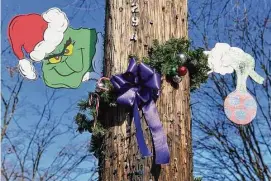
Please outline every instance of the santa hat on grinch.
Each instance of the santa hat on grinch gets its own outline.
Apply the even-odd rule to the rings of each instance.
[[[55,49],[61,42],[63,40],[64,34],[68,26],[68,18],[64,12],[57,8],[52,8],[42,14],[34,14],[20,15],[13,18],[9,24],[8,33],[9,40],[12,47],[14,53],[19,61],[18,65],[18,69],[25,78],[33,80],[37,78],[37,75],[34,66],[32,65],[32,61],[38,62],[44,59],[46,55],[54,51]],[[23,49],[30,56],[31,60],[26,58]]]

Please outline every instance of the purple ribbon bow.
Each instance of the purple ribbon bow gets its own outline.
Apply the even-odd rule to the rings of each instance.
[[[164,135],[163,129],[156,106],[154,101],[158,98],[161,84],[161,79],[160,75],[153,70],[148,66],[143,63],[137,64],[134,58],[131,58],[127,71],[123,74],[113,76],[110,80],[113,85],[115,89],[119,94],[117,99],[117,103],[128,106],[133,107],[133,118],[135,123],[136,131],[136,136],[140,151],[143,156],[150,156],[152,155],[147,146],[145,142],[141,125],[139,111],[139,107],[141,108],[144,114],[146,120],[151,132],[153,140],[155,153],[155,164],[165,164],[169,163],[169,151],[165,134]]]

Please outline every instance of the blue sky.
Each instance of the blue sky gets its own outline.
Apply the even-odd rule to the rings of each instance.
[[[204,36],[209,49],[214,47],[215,43],[220,42],[224,42],[241,48],[246,52],[250,53],[255,59],[256,65],[256,71],[266,79],[266,76],[261,69],[261,63],[268,66],[267,62],[269,61],[269,67],[266,67],[269,72],[271,71],[270,56],[265,57],[261,52],[261,34],[264,28],[264,23],[270,11],[271,4],[271,0],[213,0],[206,0],[202,1],[194,0],[188,0],[190,12],[189,20],[189,37],[194,41],[193,45],[205,47],[204,40]],[[226,132],[230,141],[237,147],[243,147],[240,137],[237,130],[224,115],[223,104],[223,99],[214,91],[215,87],[210,79],[207,84],[203,85],[198,91],[191,95],[191,100],[194,110],[193,118],[201,119],[200,123],[193,122],[193,144],[200,147],[203,145],[196,145],[203,140],[208,135],[198,130],[201,122],[209,128],[215,130],[215,125],[224,124],[229,125]],[[269,127],[266,125],[265,120],[270,121],[270,117],[264,118],[264,114],[269,115],[270,109],[270,97],[267,96],[262,85],[257,84],[248,77],[247,86],[256,96],[258,101],[258,109],[256,117],[252,122],[255,129],[257,139],[261,141],[260,132],[267,134],[266,139],[270,141],[269,134]],[[216,164],[209,168],[212,162],[208,161],[212,152],[203,152],[202,149],[194,149],[194,174],[199,176],[203,173],[208,176],[220,175],[223,165]],[[268,21],[266,30],[265,28],[263,51],[268,55],[270,51],[270,44],[271,36],[270,21]],[[234,83],[230,75],[226,75],[225,78],[230,88],[230,92],[235,90]],[[271,155],[262,150],[262,154],[266,163],[271,167]],[[214,138],[212,137],[205,142],[205,145],[214,146],[218,145]],[[217,105],[211,100],[214,96],[218,105],[222,105],[222,109],[218,110]],[[206,159],[202,157],[202,153],[206,153]],[[226,174],[233,175],[224,169]],[[260,148],[265,151],[265,145]],[[190,20],[197,21],[193,24]],[[242,31],[245,26],[247,31]],[[211,97],[206,96],[207,92]],[[212,75],[218,76],[214,72]],[[255,90],[252,89],[255,85]],[[197,163],[202,162],[202,165]],[[223,81],[217,81],[218,83]],[[259,108],[261,106],[262,110]]]
[[[95,28],[97,32],[101,32],[104,33],[104,3],[100,1],[98,5],[92,0],[86,3],[87,7],[78,8],[79,0],[60,0],[56,1],[50,0],[51,1],[37,0],[23,0],[25,1],[17,0],[3,0],[2,5],[1,18],[2,16],[1,39],[2,50],[9,46],[7,39],[7,27],[10,20],[16,15],[21,14],[36,13],[40,14],[53,7],[57,7],[66,13],[69,19],[70,27],[77,28],[83,27],[88,28]],[[25,81],[23,87],[20,97],[20,101],[15,119],[17,119],[18,124],[24,128],[27,128],[31,125],[37,122],[39,115],[33,111],[33,108],[42,108],[42,107],[46,101],[46,93],[51,94],[54,90],[45,86],[43,80],[39,77],[39,79],[35,81]],[[56,90],[56,96],[59,97],[53,107],[54,117],[60,117],[63,112],[67,109],[69,110],[62,119],[63,124],[71,125],[78,109],[76,104],[78,100],[87,98],[87,93],[94,90],[95,81],[89,81],[84,83],[77,89],[60,89]],[[16,67],[18,61],[15,55],[12,53],[1,58],[1,78],[7,83],[11,85],[16,81],[15,79],[10,77],[7,71],[6,66]],[[55,155],[58,147],[67,143],[69,138],[73,134],[60,137],[46,154],[46,159],[43,160],[42,164],[48,164]],[[88,141],[91,135],[86,133],[79,136],[76,140],[78,143]],[[42,75],[40,69],[42,64],[36,63],[35,66],[38,71],[39,76]],[[10,125],[9,130],[11,130],[17,127],[14,121]],[[6,89],[2,89],[3,95],[9,95]],[[79,178],[79,180],[87,180],[87,176]],[[91,167],[91,165],[85,165],[85,167]],[[12,51],[9,47],[8,51]],[[103,57],[102,53],[99,57]]]
[[[2,49],[3,49],[10,45],[7,42],[7,26],[12,17],[19,14],[32,13],[41,13],[52,7],[57,7],[63,10],[67,15],[70,21],[70,26],[77,28],[81,27],[94,28],[99,32],[104,32],[104,3],[100,0],[96,0],[101,4],[97,6],[94,4],[95,0],[89,0],[86,7],[78,8],[77,5],[80,4],[80,0],[47,0],[49,1],[41,0],[2,0],[2,8],[1,15],[3,20],[1,30],[2,30],[1,43]],[[226,29],[230,27],[232,15],[233,16],[242,18],[243,15],[241,10],[246,8],[246,3],[236,6],[235,1],[231,1],[228,7],[231,13],[227,14],[221,13],[224,17],[218,21],[219,29],[214,28],[212,24],[208,24],[208,20],[198,22],[197,26],[189,26],[193,28],[189,30],[189,37],[194,41],[194,45],[199,46],[203,46],[202,38],[202,34],[206,28],[208,37],[209,49],[215,46],[218,34],[221,42],[226,42],[236,46],[242,46],[242,42],[238,41],[231,41],[225,32],[230,32]],[[25,81],[22,93],[19,100],[23,100],[17,115],[18,123],[25,128],[32,124],[37,120],[38,116],[29,111],[32,106],[41,107],[46,99],[45,93],[52,93],[53,89],[47,88],[40,77],[37,81]],[[60,89],[55,93],[60,97],[54,106],[54,112],[56,116],[60,116],[61,113],[68,108],[70,111],[63,117],[63,122],[70,124],[73,122],[73,118],[77,110],[76,103],[79,99],[87,97],[87,92],[94,90],[94,82],[83,83],[78,89]],[[10,55],[1,58],[1,71],[2,79],[12,84],[16,81],[10,77],[6,69],[6,65],[13,66],[17,65],[17,59],[12,52]],[[190,0],[189,4],[192,14],[189,15],[192,17],[197,17],[199,12],[197,8],[201,5],[197,0]],[[266,11],[268,5],[271,1],[264,0],[261,4],[262,8],[253,8],[249,11],[250,15],[257,13],[261,14],[257,11],[261,10]],[[67,137],[61,137],[52,148],[56,148],[67,141]],[[78,142],[82,141],[89,140],[89,134],[85,133],[78,137]],[[47,153],[47,159],[42,163],[46,164],[55,153],[53,149]],[[223,6],[216,4],[216,8],[212,13],[215,15],[222,11]],[[40,64],[35,64],[37,70],[40,76]],[[15,128],[16,124],[11,124],[10,129]],[[254,1],[253,5],[256,6],[258,2]],[[3,91],[4,94],[8,94],[4,88]],[[266,39],[271,39],[270,34]],[[78,180],[86,180],[85,177]],[[86,167],[90,167],[92,165],[86,165]],[[192,94],[192,103],[194,100]],[[237,36],[233,32],[233,36]]]

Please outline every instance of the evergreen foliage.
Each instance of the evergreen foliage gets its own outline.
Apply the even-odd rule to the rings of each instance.
[[[161,74],[167,76],[172,77],[177,75],[177,71],[178,67],[183,66],[187,67],[189,71],[190,78],[191,84],[191,91],[192,91],[199,87],[201,83],[205,82],[208,77],[207,73],[209,69],[207,65],[207,58],[204,54],[202,49],[190,50],[190,42],[184,39],[172,39],[160,45],[158,41],[154,41],[153,47],[149,53],[149,57],[143,58],[143,62],[153,68]],[[102,91],[97,88],[95,93],[89,93],[89,96],[92,96],[91,102],[88,100],[82,100],[78,102],[79,111],[75,117],[75,120],[78,126],[78,131],[81,133],[87,131],[92,133],[92,137],[90,145],[90,150],[98,159],[102,159],[102,148],[104,139],[105,131],[103,127],[102,123],[97,120],[97,111],[96,113],[97,97],[101,107],[112,107],[117,105],[116,103],[117,95],[114,91],[113,86],[110,81],[106,80],[103,84],[104,89],[105,87],[109,91]],[[184,60],[184,58],[180,58],[180,54],[186,55]]]
[[[159,44],[158,40],[155,40],[151,49],[149,53],[149,57],[145,57],[143,61],[151,67],[157,70],[161,74],[170,77],[177,75],[177,71],[178,67],[183,66],[187,67],[189,71],[190,79],[190,86],[192,91],[200,87],[200,84],[204,82],[208,79],[208,74],[206,73],[210,70],[207,64],[208,62],[207,56],[203,53],[204,49],[200,48],[193,50],[190,49],[190,41],[183,39],[171,39],[163,44]],[[185,55],[186,58],[184,59],[179,56],[181,54]]]

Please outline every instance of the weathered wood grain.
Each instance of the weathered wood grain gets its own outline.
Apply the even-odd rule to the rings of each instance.
[[[102,169],[100,175],[100,180],[107,181],[141,180],[148,181],[153,180],[170,181],[174,180],[179,181],[192,181],[191,124],[189,101],[190,102],[189,75],[187,74],[181,83],[179,89],[175,89],[168,83],[164,80],[162,84],[162,93],[157,102],[157,106],[164,129],[167,136],[171,154],[171,159],[170,164],[161,166],[153,165],[153,158],[142,159],[139,153],[135,136],[135,128],[130,119],[130,115],[126,113],[124,109],[119,107],[108,110],[103,119],[104,123],[108,129],[104,148],[105,154],[105,161],[99,163]],[[128,64],[128,56],[132,54],[140,57],[147,56],[148,50],[154,39],[164,42],[173,37],[178,38],[187,37],[187,0],[138,0],[139,11],[136,15],[131,13],[131,5],[133,1],[129,0],[107,0],[106,7],[105,65],[105,75],[109,77],[112,75],[125,72]],[[152,141],[146,124],[144,122],[143,126],[147,144],[152,149]],[[132,16],[137,16],[140,22],[136,28],[132,26]],[[138,37],[136,42],[129,40],[135,31]],[[144,175],[136,175],[131,173],[142,170]]]

